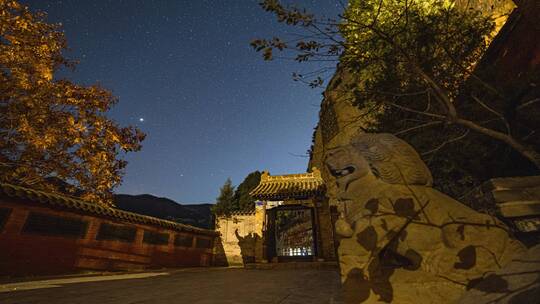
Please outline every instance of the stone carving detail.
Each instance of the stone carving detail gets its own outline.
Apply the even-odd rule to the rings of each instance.
[[[523,245],[510,237],[506,226],[491,216],[477,212],[432,188],[432,177],[430,171],[413,148],[401,139],[389,134],[374,134],[360,133],[347,144],[330,143],[324,161],[327,169],[336,182],[338,189],[336,200],[340,202],[340,218],[336,223],[336,234],[341,237],[338,250],[341,273],[346,303],[450,303],[458,299],[463,292],[487,272],[499,269],[524,250]]]
[[[326,143],[336,136],[339,131],[339,128],[337,120],[337,115],[335,111],[333,103],[327,102],[323,102],[321,106],[322,108],[321,112],[322,114],[320,118],[320,126],[322,133],[323,142]]]

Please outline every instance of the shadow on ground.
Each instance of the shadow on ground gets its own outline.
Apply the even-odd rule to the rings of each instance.
[[[201,268],[184,270],[170,270],[168,275],[164,275],[135,279],[78,283],[71,283],[52,288],[8,292],[0,293],[0,303],[5,304],[26,303],[24,304],[43,303],[68,304],[79,303],[91,304],[96,303],[102,304],[123,303],[152,303],[235,303],[239,304],[266,303],[280,303],[284,304],[303,303],[342,303],[339,299],[339,274],[334,270],[297,269],[281,270],[251,270],[236,268]]]

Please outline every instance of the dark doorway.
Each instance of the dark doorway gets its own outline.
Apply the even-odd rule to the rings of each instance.
[[[267,231],[266,235],[267,239],[268,259],[272,260],[276,257],[279,262],[288,261],[312,261],[314,256],[316,256],[316,237],[314,221],[314,213],[313,208],[301,206],[281,206],[267,210]]]

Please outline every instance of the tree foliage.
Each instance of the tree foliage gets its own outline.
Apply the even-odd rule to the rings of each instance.
[[[248,174],[242,183],[239,184],[235,192],[234,198],[236,207],[238,211],[247,211],[254,210],[255,206],[255,199],[252,198],[249,193],[259,184],[261,177],[261,172],[255,171]]]
[[[212,206],[212,213],[216,215],[224,215],[228,216],[232,210],[232,207],[234,203],[234,187],[230,178],[228,178],[224,184],[220,189],[220,194],[216,200],[216,204]]]
[[[33,13],[26,7],[15,1],[0,0],[0,180],[59,192],[58,183],[49,182],[53,180],[72,185],[65,190],[73,194],[77,191],[82,191],[82,198],[111,206],[112,189],[120,184],[126,161],[120,159],[120,153],[140,150],[145,134],[133,127],[121,127],[105,115],[119,100],[108,91],[96,85],[82,86],[65,79],[55,79],[54,75],[60,68],[73,67],[75,63],[65,58],[61,52],[68,46],[59,25],[46,23],[44,13]]]
[[[250,211],[255,209],[255,199],[252,198],[249,193],[259,184],[261,176],[261,172],[255,171],[248,174],[242,182],[234,189],[231,180],[227,179],[220,191],[220,195],[217,200],[217,201],[212,210],[215,215],[228,215],[232,212],[237,211]]]
[[[416,1],[390,0],[350,0],[340,20],[320,19],[294,6],[284,6],[277,0],[261,1],[262,8],[275,14],[280,22],[303,28],[306,32],[305,37],[286,40],[279,38],[253,40],[251,44],[254,49],[264,53],[265,60],[272,60],[274,51],[293,52],[296,62],[337,60],[339,69],[347,71],[354,79],[350,84],[327,89],[338,91],[341,97],[360,108],[362,115],[357,119],[365,122],[366,131],[393,133],[411,142],[436,171],[444,171],[448,179],[466,182],[475,172],[466,172],[473,158],[478,164],[498,166],[505,162],[540,168],[538,125],[535,120],[526,118],[528,110],[539,114],[538,91],[538,75],[532,74],[520,84],[507,88],[492,83],[489,78],[489,67],[481,66],[482,59],[493,37],[495,23],[492,17],[467,4],[443,0]],[[293,79],[305,82],[314,87],[323,85],[323,78],[315,73],[311,78],[294,73]],[[484,172],[491,168],[479,168]]]
[[[356,90],[359,95],[356,101],[360,103],[366,100],[389,106],[394,99],[405,105],[414,105],[419,96],[429,95],[436,102],[432,105],[434,113],[447,112],[448,116],[455,114],[450,113],[464,79],[468,78],[487,47],[487,38],[493,30],[493,22],[476,10],[462,10],[446,1],[402,1],[398,0],[384,1],[351,1],[344,15],[344,22],[339,26],[347,44],[347,48],[341,59],[346,66],[359,74],[363,82],[361,87]]]

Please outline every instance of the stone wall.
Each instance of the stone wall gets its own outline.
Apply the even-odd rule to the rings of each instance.
[[[321,173],[323,180],[327,181],[332,179],[328,172],[324,167],[323,160],[328,142],[333,138],[346,142],[349,139],[354,137],[366,124],[360,119],[362,112],[352,104],[353,97],[351,93],[346,92],[360,80],[352,74],[338,66],[335,73],[323,94],[323,100],[321,104],[321,109],[319,113],[319,122],[314,135],[314,144],[309,165],[310,169],[316,167],[321,169]],[[326,193],[327,197],[336,197],[336,188],[335,183],[326,183]],[[336,204],[336,202],[330,201],[331,206]]]
[[[246,213],[234,213],[227,217],[226,216],[218,217],[216,221],[216,230],[221,234],[221,244],[223,248],[224,256],[227,265],[231,266],[236,265],[242,265],[246,263],[252,263],[261,258],[262,254],[262,225],[263,221],[259,219],[255,212],[248,212]]]
[[[216,265],[228,266],[240,265],[257,262],[258,263],[267,262],[266,252],[264,246],[264,232],[266,212],[266,208],[262,205],[257,207],[254,212],[242,213],[234,213],[229,216],[221,216],[216,219],[216,230],[220,233],[220,238],[216,243],[215,249]],[[327,200],[316,199],[313,204],[315,208],[315,215],[314,224],[316,225],[317,259],[323,259],[327,261],[333,261],[336,259],[335,248],[335,242],[333,228],[333,216]]]

